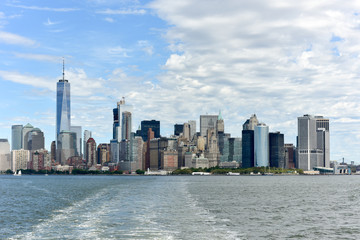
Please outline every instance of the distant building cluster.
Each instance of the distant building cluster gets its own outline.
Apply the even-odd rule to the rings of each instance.
[[[298,135],[296,141],[296,145],[284,142],[284,134],[277,132],[269,132],[269,128],[266,124],[259,122],[255,114],[245,121],[242,132],[242,138],[232,137],[230,133],[225,133],[225,123],[221,113],[214,115],[200,115],[200,124],[198,133],[195,119],[174,125],[174,134],[168,138],[160,135],[160,120],[142,120],[137,132],[132,132],[133,107],[125,102],[125,98],[120,99],[113,111],[112,139],[107,143],[97,144],[90,130],[82,130],[82,126],[71,126],[70,82],[64,78],[64,71],[63,78],[57,82],[56,113],[56,139],[52,142],[50,152],[44,148],[44,133],[39,129],[29,124],[12,126],[11,151],[8,139],[0,139],[0,171],[25,169],[42,170],[69,170],[73,169],[106,170],[112,171],[119,170],[130,173],[139,170],[156,170],[172,171],[182,168],[207,168],[216,167],[231,168],[272,167],[293,169],[297,168],[310,171],[315,168],[330,169],[330,139],[329,120],[320,116],[305,115],[298,118]]]

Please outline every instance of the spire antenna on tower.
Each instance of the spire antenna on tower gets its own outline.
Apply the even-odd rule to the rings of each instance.
[[[64,77],[65,73],[64,72],[64,56],[63,59],[63,80],[65,80]]]

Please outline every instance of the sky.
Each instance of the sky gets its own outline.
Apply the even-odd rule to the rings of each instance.
[[[360,1],[327,1],[251,0],[176,1],[160,0],[149,1],[123,0],[65,0],[61,1],[29,0],[2,0],[0,6],[0,137],[11,140],[11,125],[29,123],[45,132],[46,149],[55,138],[56,82],[62,78],[62,59],[65,58],[65,77],[71,84],[71,123],[91,131],[96,143],[108,143],[112,137],[112,110],[121,98],[125,97],[126,103],[133,106],[133,130],[137,129],[141,121],[155,119],[161,121],[161,135],[168,136],[173,134],[173,124],[196,120],[199,132],[199,116],[205,114],[218,114],[220,110],[225,122],[225,131],[236,137],[241,137],[242,125],[254,112],[260,121],[268,125],[271,131],[279,131],[285,134],[285,142],[296,144],[297,126],[297,117],[307,114],[323,116],[330,119],[330,151],[332,160],[360,163]]]

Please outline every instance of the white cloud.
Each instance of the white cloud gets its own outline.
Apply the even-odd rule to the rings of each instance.
[[[31,10],[47,11],[62,12],[66,12],[77,11],[80,9],[74,8],[53,8],[49,7],[33,6],[19,5],[11,4],[7,4],[7,6],[18,8],[26,9]]]
[[[115,20],[113,18],[107,17],[105,18],[104,19],[104,20],[111,23],[115,22]]]
[[[7,44],[18,45],[31,46],[35,46],[36,44],[37,43],[33,40],[19,35],[7,32],[1,31],[0,32],[0,42]]]
[[[59,63],[61,61],[61,57],[49,55],[39,54],[34,54],[18,53],[14,53],[15,56],[19,58],[35,60],[39,61],[43,61],[50,62]]]
[[[344,4],[340,1],[303,1],[290,3],[282,0],[273,2],[259,1],[192,1],[188,0],[176,1],[156,0],[149,5],[170,26],[165,36],[168,41],[170,50],[174,51],[167,60],[164,66],[165,72],[159,76],[159,87],[167,94],[175,97],[167,100],[179,109],[184,108],[188,119],[206,112],[215,113],[222,108],[227,130],[237,136],[241,135],[239,127],[253,112],[257,113],[260,120],[285,133],[288,141],[295,142],[296,128],[296,118],[306,113],[315,114],[321,113],[331,119],[341,119],[344,115],[357,122],[360,117],[360,90],[356,87],[360,76],[360,49],[358,41],[359,37],[360,17],[353,12],[360,7],[358,2],[350,1]],[[331,131],[332,138],[341,137],[340,130],[345,127],[349,136],[353,135],[353,129],[346,125],[351,121],[341,122],[334,120]],[[354,157],[360,157],[360,151],[353,145],[346,145],[331,146],[335,157],[341,148],[349,148]],[[341,41],[331,41],[334,35],[342,39]]]
[[[146,10],[142,9],[111,9],[107,9],[105,10],[100,10],[95,13],[101,14],[114,15],[142,15],[146,14]]]
[[[50,26],[59,24],[61,22],[53,22],[48,18],[46,22],[42,23],[46,26]]]
[[[28,85],[35,87],[42,88],[46,88],[51,90],[55,90],[55,86],[53,82],[52,81],[42,77],[39,77],[27,74],[22,74],[18,72],[4,71],[0,71],[0,78],[7,81],[11,81],[17,83]]]
[[[143,51],[147,54],[151,56],[151,54],[152,56],[154,52],[154,48],[148,41],[144,40],[140,40],[139,42],[138,40],[138,44],[139,46],[142,50]]]

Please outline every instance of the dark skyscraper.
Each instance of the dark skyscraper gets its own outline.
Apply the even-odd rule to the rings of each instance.
[[[144,142],[146,142],[148,138],[148,129],[151,128],[154,133],[154,138],[159,138],[160,136],[160,121],[152,120],[145,120],[141,122],[141,137],[142,137]]]
[[[285,156],[284,139],[284,135],[279,132],[274,132],[276,133],[269,133],[269,153],[270,163],[270,167],[284,168],[286,167],[285,160]]]
[[[177,136],[179,136],[182,132],[183,134],[184,125],[185,124],[175,124],[174,127],[174,135]]]
[[[242,168],[247,168],[254,167],[254,131],[252,130],[243,130],[242,133]]]

